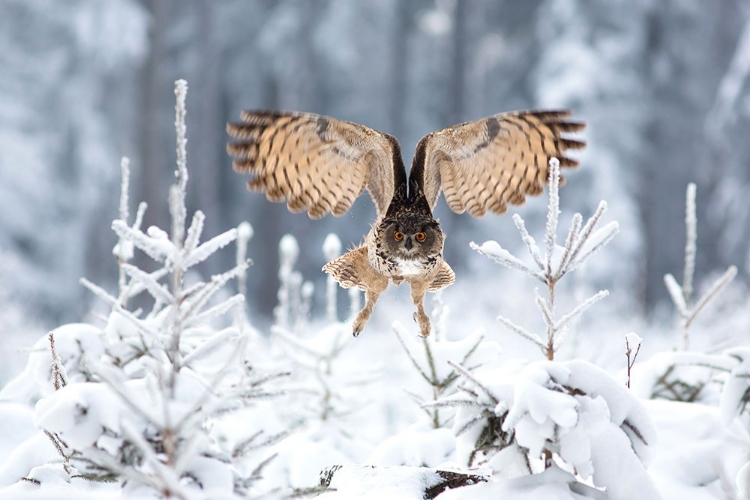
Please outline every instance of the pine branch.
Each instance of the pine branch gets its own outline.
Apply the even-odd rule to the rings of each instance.
[[[144,333],[152,338],[158,338],[158,332],[153,330],[131,312],[120,305],[117,299],[110,295],[106,291],[84,278],[80,278],[78,282],[107,303],[117,312],[130,321],[133,325],[137,327],[138,331]]]
[[[526,245],[529,252],[537,265],[541,271],[544,271],[544,267],[545,267],[540,254],[539,248],[535,240],[529,233],[526,228],[524,221],[519,214],[513,214],[513,220],[521,235],[523,241]]]
[[[482,244],[481,246],[472,241],[470,244],[470,248],[498,263],[506,267],[522,271],[544,282],[544,279],[540,273],[530,268],[504,248],[494,241],[488,241]]]
[[[238,335],[235,329],[225,329],[211,336],[183,358],[183,365],[188,366],[203,358],[212,354],[224,346],[226,342],[234,339]]]
[[[693,292],[693,282],[697,249],[696,247],[697,235],[696,196],[696,185],[690,182],[687,187],[686,198],[686,235],[685,256],[682,293],[685,303],[690,304]]]
[[[540,296],[537,288],[535,288],[535,302],[537,306],[541,313],[546,326],[551,329],[555,330],[555,323],[553,319],[553,314],[549,307],[549,304]]]
[[[593,215],[589,218],[584,226],[580,231],[576,241],[577,243],[576,247],[574,250],[574,254],[570,260],[574,260],[584,244],[591,236],[596,226],[601,218],[607,210],[607,203],[602,200],[598,205]]]
[[[671,299],[679,314],[684,318],[688,317],[690,314],[687,308],[683,291],[683,289],[677,282],[673,275],[668,273],[664,277],[665,285],[669,293]]]
[[[552,276],[552,262],[554,251],[556,245],[557,229],[560,211],[559,208],[559,192],[560,170],[559,160],[553,157],[549,161],[549,196],[548,211],[545,236],[546,250],[547,251],[546,260],[545,272],[548,276]]]
[[[188,328],[196,325],[208,323],[211,319],[224,314],[237,305],[244,303],[245,297],[242,295],[237,294],[210,308],[198,314],[196,314],[186,317],[184,323],[184,327]]]
[[[601,290],[578,305],[569,313],[560,318],[554,325],[555,330],[559,330],[572,320],[581,314],[597,302],[602,299],[608,296],[609,292],[606,290]]]
[[[490,408],[494,408],[494,405],[487,404],[476,400],[456,399],[445,399],[423,403],[420,407],[427,408],[454,408],[469,407]]]
[[[541,348],[544,349],[546,346],[539,336],[535,334],[528,331],[522,327],[517,325],[510,320],[502,316],[498,316],[497,319],[510,330],[535,344]]]
[[[167,242],[163,242],[149,236],[137,229],[129,227],[124,221],[118,220],[114,220],[111,226],[113,230],[119,237],[130,241],[138,248],[156,261],[160,262],[164,262],[167,257],[172,253],[173,247]]]
[[[479,423],[486,419],[486,415],[481,412],[469,419],[456,429],[454,430],[454,434],[456,437],[460,436]]]
[[[121,157],[121,191],[119,209],[119,219],[127,224],[129,217],[129,208],[128,206],[129,202],[128,197],[129,191],[130,169],[130,160],[126,157]]]
[[[193,251],[189,253],[184,262],[185,270],[205,260],[215,252],[236,240],[237,236],[237,228],[233,228],[202,244]]]
[[[462,359],[460,363],[462,365],[466,365],[470,358],[478,348],[485,338],[483,334],[479,336],[477,341],[466,353]],[[483,329],[482,329],[478,331],[483,331]]]
[[[172,241],[176,247],[183,248],[187,210],[185,204],[186,189],[188,177],[186,154],[186,99],[188,87],[186,80],[175,80],[175,92],[176,98],[175,113],[176,147],[177,168],[175,172],[176,184],[170,189],[169,198],[170,213],[172,218]]]
[[[619,231],[619,224],[615,221],[609,223],[582,241],[577,254],[580,254],[569,264],[567,271],[570,271],[579,267],[583,264],[595,253],[601,248],[605,246],[616,236]]]
[[[143,218],[148,205],[146,202],[140,202],[136,213],[136,217],[132,227],[135,230],[139,230],[142,224]]]
[[[685,324],[685,328],[687,329],[700,311],[704,308],[709,301],[713,298],[727,285],[732,281],[737,274],[737,266],[730,266],[724,274],[716,280],[709,290],[702,296],[686,319]]]
[[[184,248],[186,255],[190,255],[197,247],[204,228],[205,216],[203,212],[198,210],[194,213],[192,221],[188,229],[185,241]]]
[[[68,382],[63,363],[56,351],[53,332],[49,332],[48,336],[50,347],[50,352],[52,360],[52,364],[53,384],[56,391],[68,385]]]
[[[427,383],[431,385],[432,381],[416,360],[412,355],[410,350],[407,346],[405,342],[402,337],[402,333],[406,335],[404,328],[399,322],[394,322],[392,325],[392,329],[396,335],[399,342],[410,360],[419,373]]]
[[[473,383],[479,389],[487,395],[495,404],[499,404],[499,398],[488,388],[481,382],[472,374],[462,366],[450,361],[447,363],[463,375],[467,379]]]
[[[139,281],[131,280],[128,284],[126,291],[126,294],[128,298],[134,297],[146,290],[145,285]],[[157,282],[167,275],[170,271],[166,268],[163,267],[153,272],[148,273],[149,281],[153,282]],[[163,305],[166,302],[162,300],[156,300]],[[172,303],[173,301],[168,302]]]
[[[249,240],[252,238],[254,230],[248,222],[244,221],[237,226],[237,238],[236,243],[237,247],[236,252],[236,265],[240,265],[244,262],[248,261],[247,256],[247,248]],[[247,297],[246,273],[243,273],[238,276],[238,293]]]
[[[127,264],[123,264],[122,268],[127,275],[131,277],[131,279],[137,282],[147,291],[151,294],[153,298],[165,304],[174,304],[174,298],[165,286],[157,282],[153,275],[145,272],[133,265]]]
[[[171,494],[186,500],[193,496],[184,491],[180,481],[180,477],[176,474],[174,470],[164,464],[155,453],[151,446],[143,437],[140,432],[131,425],[129,421],[123,420],[120,424],[123,434],[143,455],[144,461],[150,464],[162,484],[164,489],[168,492],[167,497]]]
[[[186,300],[183,306],[181,317],[183,321],[192,316],[198,313],[212,296],[218,291],[230,280],[235,278],[246,270],[251,263],[248,259],[247,263],[243,263],[228,271],[219,275],[213,275],[209,283],[197,290],[195,295]],[[187,296],[183,293],[183,297]]]
[[[560,261],[558,269],[554,274],[554,279],[557,280],[561,277],[569,265],[575,248],[577,245],[577,241],[578,235],[582,221],[582,217],[580,213],[575,213],[572,219],[570,228],[566,240],[563,254]]]

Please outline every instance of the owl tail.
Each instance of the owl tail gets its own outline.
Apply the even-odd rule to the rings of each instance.
[[[366,284],[368,276],[375,272],[369,264],[368,256],[366,247],[361,246],[350,251],[338,258],[326,264],[322,269],[324,272],[328,273],[344,288],[357,287],[363,290],[369,289]]]

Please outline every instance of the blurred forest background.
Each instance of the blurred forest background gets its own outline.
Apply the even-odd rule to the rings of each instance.
[[[249,252],[257,264],[249,271],[250,307],[260,317],[269,316],[276,299],[279,238],[292,232],[302,244],[301,270],[322,283],[322,240],[333,231],[346,243],[359,243],[375,214],[366,196],[345,217],[312,222],[245,190],[244,179],[233,172],[225,148],[225,121],[238,119],[240,109],[269,108],[312,111],[366,124],[400,137],[407,162],[419,137],[444,126],[507,110],[542,107],[569,108],[589,124],[584,136],[590,144],[562,192],[563,209],[591,213],[600,199],[609,201],[609,218],[619,221],[622,232],[588,271],[588,278],[618,294],[621,307],[637,314],[652,312],[666,297],[662,276],[669,271],[680,277],[685,240],[684,199],[687,182],[698,183],[699,277],[736,264],[747,281],[750,238],[750,3],[745,0],[642,0],[594,2],[583,0],[219,0],[0,0],[0,314],[47,327],[83,318],[94,298],[77,283],[81,275],[113,289],[118,269],[110,251],[117,240],[109,225],[117,215],[121,155],[132,158],[131,212],[141,199],[149,203],[145,224],[168,228],[166,194],[174,172],[173,81],[181,77],[189,80],[188,117],[189,210],[201,209],[207,214],[207,238],[247,220],[256,228]],[[495,239],[511,248],[520,242],[509,217],[488,216],[484,221],[451,214],[442,203],[438,213],[449,236],[445,254],[462,279],[472,274],[467,242]],[[522,209],[526,220],[544,220],[545,202],[534,199]],[[224,262],[214,258],[206,274],[229,268],[234,254],[226,250]]]

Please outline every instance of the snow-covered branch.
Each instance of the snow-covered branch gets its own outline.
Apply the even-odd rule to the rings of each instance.
[[[671,273],[664,276],[664,282],[674,306],[682,320],[683,347],[686,351],[689,347],[689,330],[692,323],[700,311],[727,285],[733,280],[737,273],[737,269],[734,265],[729,267],[696,302],[693,302],[695,265],[697,249],[696,185],[689,182],[686,192],[686,213],[685,217],[686,229],[686,239],[684,261],[683,281],[681,286]]]

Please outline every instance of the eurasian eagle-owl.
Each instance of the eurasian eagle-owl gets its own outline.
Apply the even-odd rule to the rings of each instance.
[[[411,297],[416,309],[414,316],[424,337],[430,334],[430,322],[423,305],[426,292],[440,290],[455,282],[455,275],[442,256],[444,235],[432,212],[442,189],[449,207],[458,214],[467,211],[477,218],[489,212],[503,214],[509,205],[523,204],[527,195],[540,195],[547,180],[550,158],[557,157],[562,167],[575,167],[579,162],[564,155],[568,149],[581,149],[586,143],[562,135],[583,130],[585,123],[570,121],[571,111],[520,111],[503,113],[445,128],[431,133],[418,142],[408,179],[398,142],[394,137],[359,124],[309,113],[269,111],[243,111],[240,122],[227,124],[227,130],[233,140],[226,146],[237,172],[255,174],[247,183],[249,190],[265,192],[269,201],[286,202],[290,212],[307,211],[310,218],[317,219],[331,212],[336,216],[342,216],[366,188],[375,203],[377,217],[362,245],[325,265],[323,270],[329,273],[345,288],[356,286],[365,291],[365,304],[352,323],[355,337],[363,330],[379,297],[391,281],[398,285],[405,281],[411,285]]]

